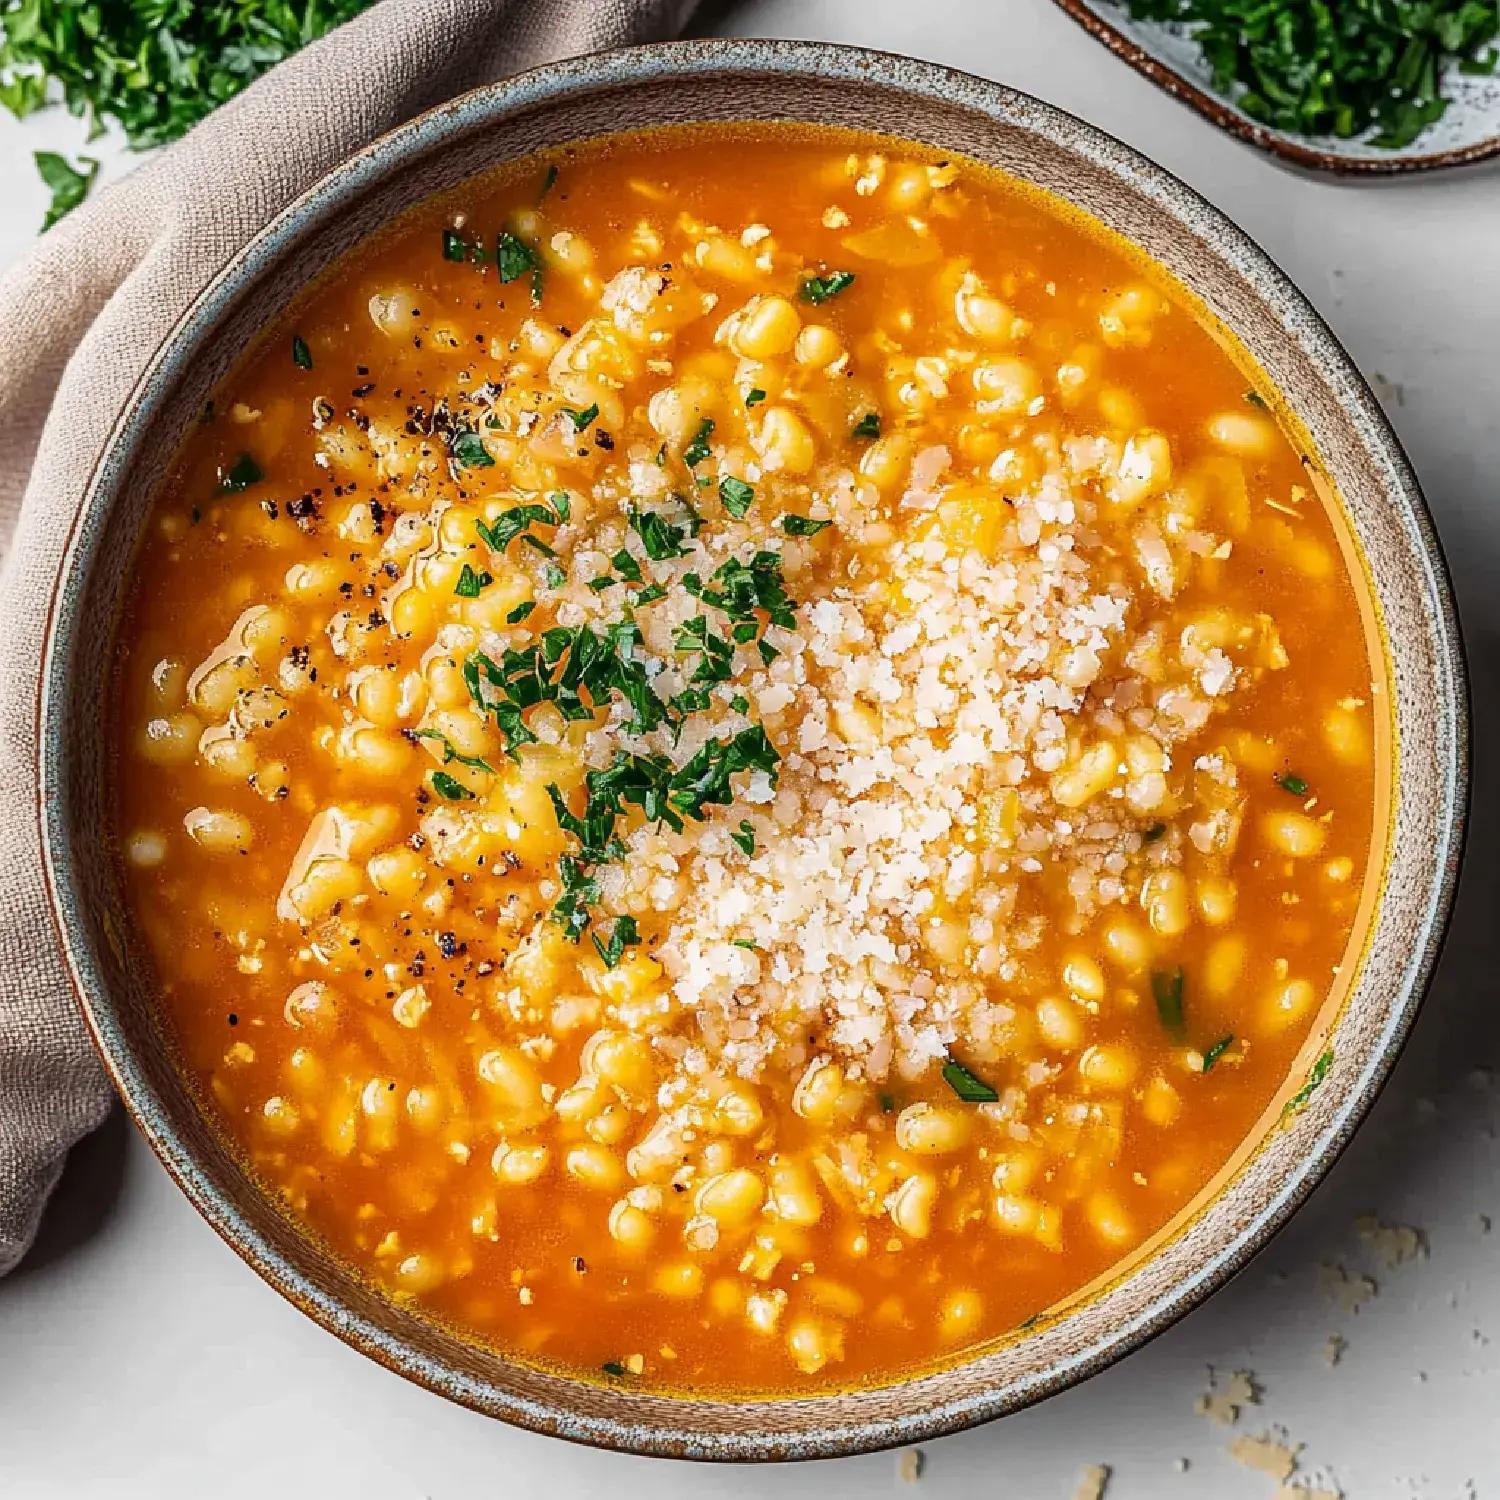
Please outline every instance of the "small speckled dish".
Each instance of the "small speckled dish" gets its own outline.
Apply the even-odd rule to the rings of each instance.
[[[1392,176],[1472,163],[1500,155],[1500,76],[1466,76],[1454,69],[1445,75],[1444,88],[1451,102],[1442,118],[1422,132],[1411,145],[1399,150],[1381,150],[1363,141],[1295,135],[1257,122],[1213,87],[1211,69],[1181,25],[1136,19],[1119,0],[1055,0],[1064,11],[1126,63],[1216,126],[1295,167],[1345,176]]]
[[[635,1453],[719,1460],[812,1458],[917,1442],[1017,1410],[1092,1374],[1168,1326],[1238,1271],[1292,1213],[1344,1147],[1388,1074],[1420,1004],[1447,919],[1457,872],[1467,795],[1467,710],[1460,640],[1442,558],[1417,483],[1370,391],[1311,307],[1246,236],[1178,181],[1104,134],[1031,98],[975,78],[903,58],[818,45],[717,41],[650,48],[564,63],[461,98],[375,143],[303,196],[233,259],[164,343],[116,429],[76,524],[51,620],[42,678],[39,814],[59,938],[98,1047],[139,1126],[198,1211],[275,1288],[354,1348],[453,1400],[535,1430]],[[601,133],[680,122],[791,119],[898,134],[1002,168],[1092,214],[1172,274],[1203,317],[1234,333],[1261,389],[1283,392],[1283,420],[1306,441],[1310,479],[1331,502],[1353,576],[1366,579],[1360,617],[1388,713],[1380,724],[1384,819],[1366,882],[1363,933],[1284,1088],[1234,1157],[1180,1217],[1107,1276],[1008,1337],[942,1367],[867,1388],[773,1401],[625,1390],[511,1360],[388,1300],[305,1235],[261,1190],[197,1107],[158,1019],[148,967],[129,930],[110,848],[111,802],[107,715],[114,634],[153,492],[208,393],[268,320],[341,254],[417,202],[517,156]]]

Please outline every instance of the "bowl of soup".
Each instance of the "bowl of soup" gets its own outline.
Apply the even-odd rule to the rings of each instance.
[[[1010,1411],[1088,1375],[1170,1323],[1245,1263],[1330,1165],[1382,1083],[1420,1002],[1451,899],[1464,807],[1466,724],[1460,646],[1440,554],[1414,478],[1363,382],[1313,311],[1247,239],[1180,183],[1080,122],[1010,90],[911,61],[821,46],[713,41],[565,63],[471,95],[381,140],[298,201],[235,259],[167,340],[120,425],[78,521],[46,648],[41,812],[60,936],[96,1041],[138,1123],[195,1206],[273,1286],[358,1349],[455,1400],[541,1431],[638,1452],[707,1458],[799,1458],[913,1441]]]

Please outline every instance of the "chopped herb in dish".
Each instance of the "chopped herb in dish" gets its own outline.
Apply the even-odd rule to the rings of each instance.
[[[1201,49],[1213,75],[1214,86],[1254,120],[1297,135],[1365,139],[1377,149],[1399,150],[1409,146],[1444,114],[1449,101],[1444,90],[1448,69],[1485,75],[1496,70],[1500,9],[1492,0],[1336,0],[1311,4],[1304,0],[1124,0],[1136,18],[1181,23]]]

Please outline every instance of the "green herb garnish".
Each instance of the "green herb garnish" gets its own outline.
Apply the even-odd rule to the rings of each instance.
[[[731,940],[734,946],[756,952],[757,946],[753,940],[746,939]]]
[[[535,251],[522,240],[510,233],[502,231],[497,240],[497,263],[500,279],[503,283],[509,283],[528,273],[541,274],[542,268]],[[534,287],[533,291],[535,296],[538,290]]]
[[[715,427],[714,420],[705,417],[683,453],[683,461],[690,469],[710,456],[711,451],[709,442]]]
[[[950,1058],[943,1063],[942,1074],[949,1086],[962,1102],[969,1103],[997,1103],[999,1096],[995,1089],[958,1062]]]
[[[754,489],[744,481],[733,476],[726,476],[719,481],[719,495],[727,511],[736,519],[742,519],[755,499]]]
[[[46,151],[37,151],[33,153],[36,168],[45,185],[51,191],[51,202],[42,226],[44,232],[85,199],[100,166],[97,159],[79,155],[82,170],[74,168],[62,154]],[[7,35],[18,19],[13,11],[7,15]],[[12,84],[0,85],[0,100],[4,92],[16,87]],[[0,58],[9,49],[0,50]]]
[[[1246,402],[1263,410],[1268,410],[1268,405],[1264,398],[1256,391],[1252,389],[1245,391],[1245,398]]]
[[[454,461],[468,468],[492,467],[496,462],[486,449],[481,434],[473,428],[461,427],[451,432],[449,436],[450,455]]]
[[[431,771],[432,786],[444,799],[452,801],[474,800],[474,794],[447,773],[440,770]]]
[[[412,731],[412,739],[428,739],[438,742],[443,747],[443,764],[457,763],[494,774],[494,768],[481,757],[471,757],[463,755],[456,751],[447,736],[432,730]]]
[[[783,531],[790,536],[802,537],[815,535],[832,524],[831,520],[820,520],[793,514],[784,514],[779,523]]]
[[[537,200],[538,205],[545,199],[557,182],[559,174],[559,167],[554,163],[548,166]]]
[[[846,290],[856,279],[855,274],[847,271],[832,271],[823,276],[814,276],[803,280],[798,291],[802,299],[814,305],[822,304]]]
[[[602,941],[597,933],[592,935],[592,943],[608,970],[614,970],[621,962],[626,948],[640,944],[640,938],[635,918],[629,915],[622,915],[615,920],[613,931],[607,942]]]
[[[1151,979],[1152,989],[1160,1021],[1168,1030],[1177,1031],[1184,1026],[1184,978],[1182,969],[1178,967],[1173,969],[1152,971]]]
[[[747,820],[742,820],[736,830],[731,830],[730,837],[741,850],[748,856],[753,857],[756,847],[756,835],[752,824]]]
[[[313,369],[313,361],[310,349],[306,342],[300,336],[294,335],[291,341],[292,360],[296,367],[305,371]]]
[[[1208,1048],[1203,1057],[1203,1066],[1202,1070],[1205,1074],[1211,1070],[1235,1040],[1232,1034],[1221,1038]]]
[[[633,593],[630,597],[632,604],[637,607],[648,605],[666,597],[667,593],[666,586],[654,583]]]
[[[1325,1080],[1334,1062],[1334,1053],[1332,1049],[1326,1049],[1315,1061],[1302,1088],[1289,1100],[1283,1112],[1284,1116],[1296,1113],[1302,1109]]]
[[[557,501],[566,497],[555,495],[549,498],[550,506],[533,503],[519,505],[505,511],[492,523],[476,521],[476,530],[481,538],[492,551],[503,552],[510,541],[519,536],[535,545],[536,541],[527,534],[533,524],[560,525],[569,511],[558,508]],[[550,548],[544,546],[540,549],[548,556],[555,555]]]
[[[469,255],[469,245],[461,234],[450,227],[443,227],[442,232],[442,254],[444,259],[451,262],[465,262]]]
[[[878,439],[881,435],[882,427],[880,413],[872,411],[865,414],[853,425],[852,432],[853,437],[868,439]]]
[[[1308,792],[1309,784],[1303,777],[1288,772],[1276,778],[1278,785],[1293,796],[1302,797]]]
[[[638,584],[644,581],[639,563],[626,549],[622,548],[611,556],[611,562],[619,575],[625,581]]]
[[[1407,146],[1446,112],[1443,71],[1454,62],[1462,72],[1493,72],[1500,16],[1493,0],[1209,0],[1125,0],[1136,18],[1182,23],[1201,48],[1213,75],[1213,85],[1254,120],[1298,135],[1365,138],[1376,148],[1395,150]]]
[[[536,607],[535,601],[525,601],[508,613],[506,619],[508,624],[518,624],[526,620]]]
[[[627,1373],[623,1364],[617,1361],[610,1360],[603,1363],[601,1369],[607,1374],[618,1377],[622,1377]]]
[[[760,388],[752,388],[745,397],[744,405],[748,409],[767,400],[767,392]]]
[[[567,581],[567,575],[564,569],[554,563],[545,568],[544,579],[547,587],[555,590],[564,587]]]
[[[490,572],[476,572],[468,563],[464,563],[453,592],[459,597],[469,599],[478,598],[485,587],[494,581]]]
[[[661,561],[688,555],[682,544],[685,534],[685,528],[673,526],[658,512],[631,509],[629,520],[630,526],[640,538],[647,555],[652,561]]]
[[[220,486],[221,492],[228,494],[239,493],[264,480],[264,474],[251,454],[247,452],[242,454],[225,474]]]
[[[580,410],[563,407],[562,412],[571,419],[576,432],[583,432],[596,420],[599,414],[599,408],[597,404],[592,404],[588,407]]]

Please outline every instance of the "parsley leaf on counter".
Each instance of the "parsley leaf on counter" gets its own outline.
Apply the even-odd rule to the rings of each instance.
[[[48,229],[85,198],[99,167],[97,159],[84,156],[78,158],[83,170],[75,169],[64,156],[54,152],[36,151],[33,157],[39,174],[52,195],[50,207],[42,225],[43,230]]]

